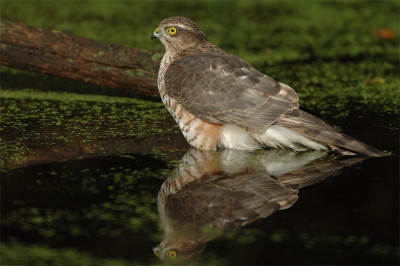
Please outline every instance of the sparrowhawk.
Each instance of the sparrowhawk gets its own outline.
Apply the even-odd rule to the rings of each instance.
[[[180,128],[190,145],[198,149],[213,150],[220,148],[243,150],[255,150],[265,146],[276,148],[291,148],[295,150],[305,150],[309,149],[322,150],[330,149],[345,155],[364,154],[370,156],[382,156],[386,154],[342,133],[340,127],[334,126],[322,117],[299,105],[298,96],[292,88],[285,84],[279,82],[255,69],[251,64],[236,56],[229,54],[207,40],[206,35],[200,27],[188,18],[177,16],[162,20],[151,36],[152,39],[158,38],[165,47],[165,53],[160,64],[157,83],[162,100]]]

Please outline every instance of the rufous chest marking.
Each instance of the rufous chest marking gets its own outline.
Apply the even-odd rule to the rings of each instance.
[[[158,88],[163,102],[172,116],[179,126],[184,136],[191,146],[199,149],[214,150],[220,145],[222,125],[207,123],[193,115],[180,104],[172,97],[168,93],[165,86],[164,77],[166,71],[169,65],[173,60],[169,53],[166,53],[161,61],[160,68],[158,75]]]
[[[221,133],[222,129],[222,125],[208,123],[203,121],[195,116],[185,109],[174,99],[167,94],[164,94],[163,101],[167,108],[170,113],[177,123],[181,130],[184,136],[190,145],[198,149],[215,150],[220,144]]]

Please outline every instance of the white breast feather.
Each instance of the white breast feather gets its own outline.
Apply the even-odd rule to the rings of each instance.
[[[221,134],[221,145],[225,147],[230,149],[245,150],[251,150],[260,149],[261,145],[251,137],[245,129],[234,124],[228,123],[223,125],[223,128]]]
[[[286,128],[281,126],[272,125],[262,134],[253,134],[254,137],[260,142],[270,147],[277,148],[281,148],[285,147],[300,151],[305,149],[300,147],[295,144],[302,144],[300,145],[317,150],[327,150],[327,147],[306,137],[301,135]]]
[[[327,147],[306,137],[281,126],[273,125],[268,128],[265,132],[261,134],[250,128],[247,132],[245,128],[229,123],[224,125],[221,135],[221,145],[229,149],[244,150],[253,150],[261,148],[261,146],[267,146],[275,148],[290,148],[299,151],[307,150],[309,148],[317,150],[327,150]]]

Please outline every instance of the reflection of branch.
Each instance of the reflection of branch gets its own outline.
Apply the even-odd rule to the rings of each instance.
[[[140,95],[158,97],[156,81],[160,55],[159,53],[124,47],[120,45],[105,43],[57,31],[42,29],[1,19],[0,23],[1,43],[1,56],[0,63],[10,67],[47,74],[55,76],[93,83],[103,86],[133,91]]]
[[[45,163],[58,162],[62,162],[81,159],[123,154],[141,153],[154,154],[154,150],[164,151],[163,155],[167,151],[186,150],[188,147],[186,140],[179,135],[160,135],[160,138],[153,138],[149,140],[134,138],[123,138],[101,139],[89,141],[82,141],[78,140],[72,143],[60,143],[52,145],[42,145],[36,146],[24,144],[31,147],[25,150],[25,154],[21,154],[16,156],[12,154],[10,156],[1,158],[0,165],[5,168],[12,169]],[[171,156],[167,158],[171,161]],[[174,155],[172,153],[168,155]]]
[[[375,127],[379,127],[384,128],[395,131],[398,130],[399,130],[399,128],[394,126],[390,127],[392,126],[377,125],[375,122],[373,125]]]

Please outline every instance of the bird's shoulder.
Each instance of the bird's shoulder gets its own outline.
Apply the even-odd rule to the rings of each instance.
[[[216,68],[207,68],[211,70],[217,70],[219,66],[228,65],[232,68],[244,68],[251,69],[255,70],[252,65],[239,57],[231,54],[227,52],[210,42],[204,42],[204,43],[185,49],[176,54],[174,57],[175,58],[171,65],[181,66],[187,68],[195,65],[201,67],[212,65]]]
[[[279,94],[284,88],[276,80],[254,68],[251,64],[240,58],[226,52],[217,46],[209,42],[205,43],[182,51],[178,54],[168,67],[164,75],[166,88],[171,94],[181,94],[181,92],[191,86],[192,90],[196,86],[201,86],[202,92],[206,92],[211,94],[220,93],[227,93],[231,97],[234,95],[238,96],[245,91],[253,93],[254,95],[259,93],[263,97],[269,97]],[[297,100],[298,98],[295,92],[290,88],[287,93]]]

